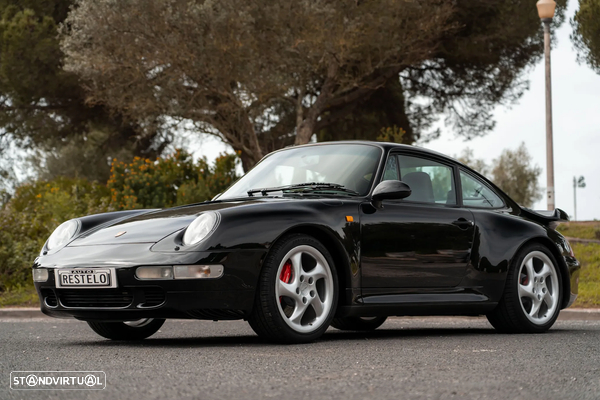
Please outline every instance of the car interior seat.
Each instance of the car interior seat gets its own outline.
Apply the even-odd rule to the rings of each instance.
[[[409,185],[412,191],[411,195],[406,198],[406,200],[420,202],[435,203],[432,183],[429,174],[422,172],[413,172],[407,174],[402,177],[402,181]]]

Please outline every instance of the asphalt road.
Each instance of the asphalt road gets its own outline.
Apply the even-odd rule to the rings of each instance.
[[[97,337],[83,322],[41,318],[37,319],[0,319],[0,399],[64,398],[69,399],[265,399],[536,399],[600,399],[600,321],[559,321],[550,332],[540,335],[497,335],[484,318],[397,318],[389,320],[378,330],[368,334],[343,332],[331,329],[316,343],[305,345],[273,345],[261,342],[244,322],[167,321],[159,333],[140,343],[116,343]],[[10,389],[10,372],[17,370],[40,371],[105,371],[107,378],[106,389],[101,391],[14,391]]]

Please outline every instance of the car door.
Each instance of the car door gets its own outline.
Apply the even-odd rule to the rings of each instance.
[[[412,191],[410,196],[401,200],[384,200],[382,209],[363,207],[361,218],[361,271],[363,294],[367,294],[370,289],[389,288],[386,293],[406,292],[406,288],[446,288],[458,285],[465,275],[473,242],[474,229],[473,216],[469,210],[458,207],[455,168],[442,160],[413,153],[391,154],[388,158],[382,180],[397,179],[409,184]]]

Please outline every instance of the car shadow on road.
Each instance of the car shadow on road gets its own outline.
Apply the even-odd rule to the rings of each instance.
[[[131,347],[149,348],[153,347],[162,348],[166,347],[175,348],[206,347],[237,347],[241,345],[248,346],[290,346],[285,344],[270,343],[254,335],[235,335],[227,336],[219,335],[217,336],[187,337],[153,337],[139,341],[114,341],[101,339],[84,341],[71,341],[66,346],[93,346],[106,348]],[[408,338],[417,338],[421,337],[425,339],[488,335],[497,334],[493,328],[453,328],[441,327],[438,328],[381,329],[369,332],[341,331],[330,329],[321,338],[311,344],[342,342],[347,341],[362,341],[366,340],[377,341],[400,340]]]

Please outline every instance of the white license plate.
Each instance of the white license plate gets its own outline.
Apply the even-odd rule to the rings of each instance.
[[[116,288],[117,286],[115,268],[73,268],[71,269],[55,269],[55,279],[57,288]]]

